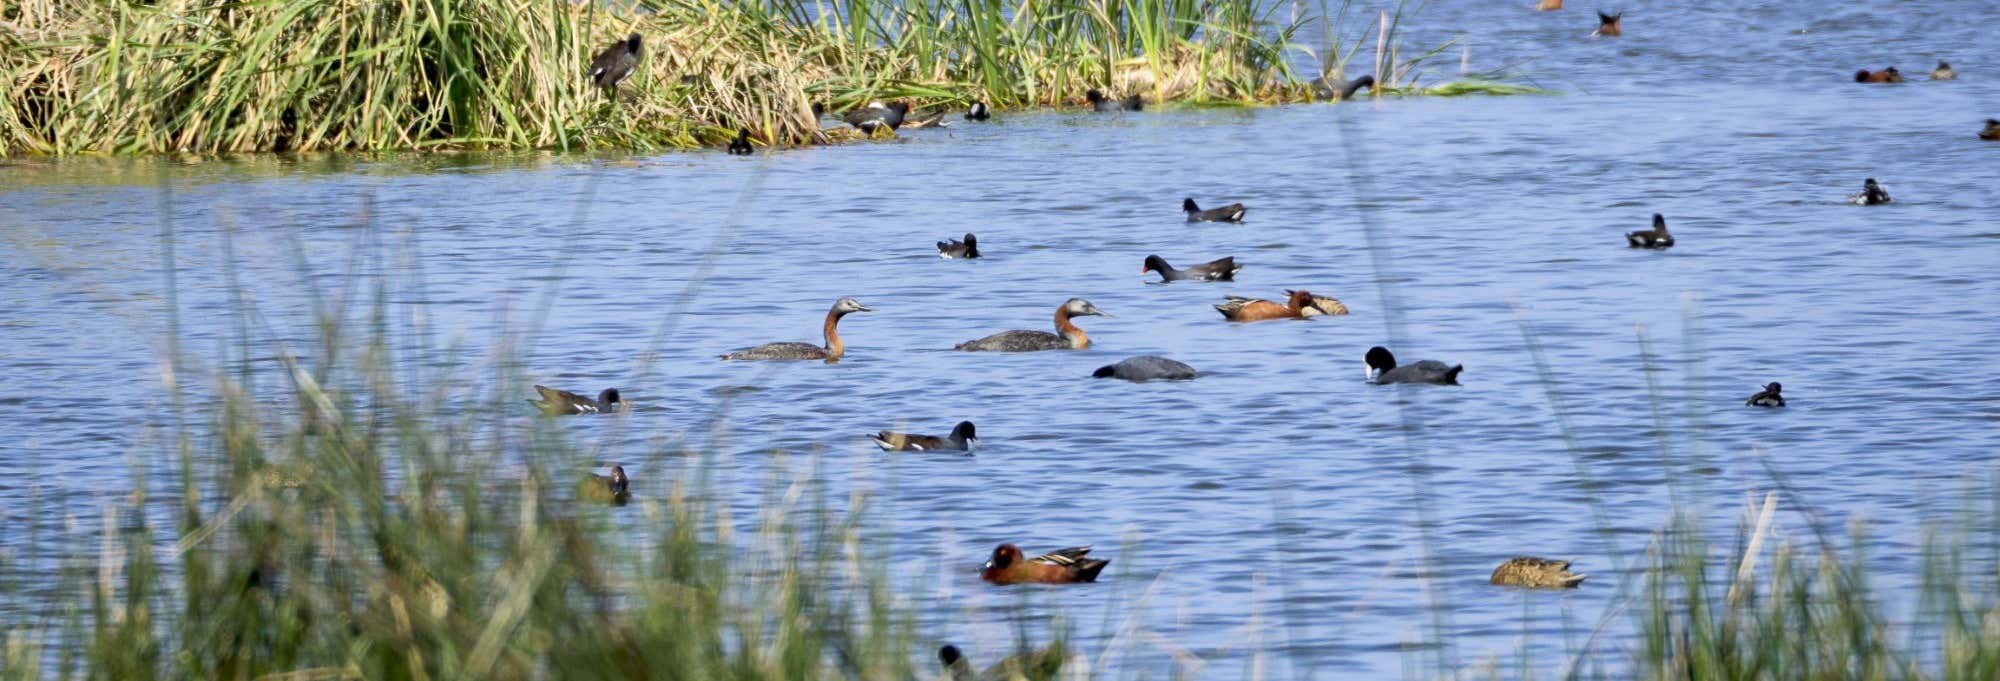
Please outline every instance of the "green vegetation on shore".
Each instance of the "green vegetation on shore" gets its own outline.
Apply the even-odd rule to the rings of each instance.
[[[1322,72],[1372,74],[1391,92],[1416,82],[1418,65],[1445,47],[1402,60],[1397,42],[1404,8],[1380,16],[1321,5],[1319,17],[1278,13],[1292,4],[1234,0],[938,0],[933,2],[770,0],[636,0],[632,4],[541,0],[413,0],[406,2],[329,2],[318,0],[107,2],[28,0],[0,5],[0,155],[45,155],[461,148],[654,149],[723,144],[736,127],[748,127],[761,143],[806,144],[829,141],[810,109],[815,101],[837,110],[898,97],[925,107],[957,107],[978,99],[1002,108],[1075,105],[1089,87],[1142,95],[1152,102],[1239,104],[1309,101],[1316,73],[1297,73],[1287,58],[1301,52],[1319,58]],[[615,106],[583,77],[592,54],[633,31],[645,36],[645,57]],[[1342,67],[1364,49],[1374,50],[1353,69]],[[1304,46],[1307,35],[1326,43],[1317,50]]]

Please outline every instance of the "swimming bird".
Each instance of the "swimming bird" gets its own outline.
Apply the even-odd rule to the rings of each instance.
[[[1947,62],[1940,60],[1937,66],[1930,74],[1930,80],[1954,80],[1957,76],[1956,72]]]
[[[1012,543],[998,546],[982,569],[981,576],[985,581],[1002,585],[1022,583],[1063,583],[1094,582],[1100,571],[1111,561],[1086,557],[1090,550],[1088,546],[1063,549],[1031,558],[1024,558],[1023,552]]]
[[[1986,119],[1984,128],[1977,134],[1980,139],[1992,141],[2000,140],[2000,119]]]
[[[1317,316],[1321,315],[1334,316],[1346,315],[1350,310],[1339,300],[1330,296],[1323,296],[1311,293],[1311,306],[1301,310],[1308,316]],[[1289,299],[1295,292],[1287,289],[1285,293]]]
[[[1595,37],[1617,37],[1622,35],[1621,25],[1622,11],[1616,14],[1606,14],[1600,10],[1596,13],[1600,20],[1600,25],[1591,35]]]
[[[1653,218],[1653,228],[1649,230],[1631,232],[1627,233],[1628,246],[1633,248],[1666,249],[1674,245],[1674,237],[1669,233],[1666,223],[1662,214],[1654,213]]]
[[[872,135],[884,127],[893,131],[902,125],[910,107],[907,102],[898,101],[885,105],[879,102],[872,102],[867,106],[854,109],[843,115],[842,120],[865,133]]]
[[[776,342],[736,351],[720,356],[725,360],[802,360],[817,359],[831,361],[837,360],[844,355],[844,346],[837,332],[837,324],[845,315],[856,312],[871,312],[875,309],[860,304],[854,298],[842,297],[830,308],[825,318],[823,326],[824,347],[802,342]]]
[[[880,431],[871,437],[873,442],[884,451],[905,451],[970,450],[977,440],[974,423],[968,421],[960,421],[947,437],[942,438],[933,436],[901,433],[890,431]]]
[[[1394,355],[1384,347],[1376,346],[1368,350],[1365,356],[1368,377],[1376,384],[1411,383],[1446,385],[1458,385],[1457,378],[1463,369],[1462,365],[1447,365],[1437,360],[1422,360],[1408,366],[1398,366]]]
[[[990,111],[988,105],[982,101],[974,101],[964,116],[967,120],[980,121],[984,121],[990,119]]]
[[[946,644],[939,649],[939,659],[946,671],[949,681],[1012,681],[1016,679],[1057,679],[1064,659],[1063,647],[1059,642],[1043,648],[1026,651],[1010,656],[980,672],[975,672],[970,662],[957,646]]]
[[[1563,9],[1563,0],[1540,0],[1536,8],[1539,11],[1553,11]]]
[[[1095,89],[1089,89],[1086,94],[1086,98],[1092,110],[1099,112],[1128,111],[1143,111],[1144,102],[1143,97],[1137,93],[1120,100],[1111,100],[1100,91]]]
[[[1865,69],[1859,70],[1855,76],[1855,81],[1862,83],[1899,83],[1905,81],[1896,67],[1892,66],[1880,71],[1871,72]]]
[[[1309,291],[1297,290],[1288,292],[1285,304],[1262,299],[1255,299],[1239,296],[1225,296],[1225,302],[1213,306],[1226,319],[1233,322],[1246,322],[1283,319],[1301,319],[1322,314]]]
[[[1188,223],[1203,222],[1218,222],[1241,223],[1246,212],[1246,207],[1240,203],[1235,203],[1212,209],[1204,210],[1199,207],[1191,197],[1184,199],[1182,210],[1186,215]]]
[[[1891,203],[1893,200],[1890,196],[1877,182],[1874,178],[1866,178],[1862,191],[1850,197],[1850,202],[1857,205],[1874,205]]]
[[[527,401],[541,410],[544,415],[556,416],[621,412],[624,406],[619,391],[615,388],[608,388],[600,392],[596,400],[571,392],[535,385],[539,398]]]
[[[1189,380],[1197,377],[1197,371],[1192,367],[1184,363],[1163,357],[1147,355],[1134,357],[1101,367],[1093,373],[1093,378],[1115,378],[1132,381],[1165,380]]]
[[[973,233],[966,233],[962,241],[955,239],[949,239],[935,243],[942,258],[948,259],[968,259],[982,257],[977,247],[976,238]]]
[[[1314,80],[1312,84],[1315,95],[1321,99],[1347,100],[1361,88],[1373,88],[1377,82],[1372,75],[1363,75],[1340,84],[1336,89],[1335,83],[1324,76]]]
[[[1749,398],[1746,402],[1746,406],[1773,407],[1785,407],[1786,403],[1781,393],[1783,387],[1777,382],[1771,382],[1760,391]]]
[[[1071,298],[1057,309],[1054,316],[1057,333],[1029,330],[1015,330],[1002,332],[978,339],[957,344],[954,349],[966,351],[1005,351],[1009,352],[1028,351],[1063,350],[1070,349],[1081,350],[1089,347],[1090,342],[1084,331],[1073,324],[1070,319],[1079,316],[1112,316],[1101,311],[1088,301],[1080,298]]]
[[[592,60],[589,75],[595,85],[608,90],[614,95],[619,84],[630,75],[643,55],[640,34],[632,33],[624,40],[613,44],[596,55]]]
[[[728,146],[727,153],[734,155],[749,155],[753,154],[754,150],[750,141],[750,131],[746,128],[741,128],[738,135]]]
[[[1554,560],[1528,556],[1521,556],[1508,559],[1496,568],[1490,578],[1490,584],[1534,588],[1575,588],[1589,575],[1569,573],[1570,561]]]
[[[622,506],[629,501],[629,480],[624,469],[619,465],[613,465],[610,476],[591,474],[580,487],[581,497],[591,501],[604,502]]]
[[[1183,269],[1176,269],[1158,255],[1150,255],[1145,258],[1141,273],[1158,272],[1165,282],[1186,280],[1209,281],[1233,281],[1234,274],[1242,268],[1234,263],[1233,255]]]

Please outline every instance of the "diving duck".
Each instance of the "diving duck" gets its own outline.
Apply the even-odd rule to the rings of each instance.
[[[860,304],[854,298],[842,297],[830,308],[823,322],[824,347],[802,342],[784,342],[770,343],[725,354],[720,356],[723,360],[804,360],[817,359],[831,362],[836,361],[844,355],[844,346],[837,332],[837,325],[844,316],[856,312],[871,312],[875,309]]]
[[[1862,191],[1850,197],[1850,202],[1856,205],[1875,205],[1891,203],[1893,200],[1874,178],[1866,178]]]
[[[1184,363],[1163,357],[1147,355],[1129,358],[1111,365],[1101,367],[1092,374],[1094,378],[1115,378],[1138,382],[1153,380],[1190,380],[1197,377],[1197,371],[1192,367]]]
[[[1526,556],[1509,558],[1493,570],[1490,579],[1490,584],[1531,588],[1576,588],[1588,575],[1569,573],[1570,561],[1548,559]]]
[[[732,155],[749,155],[753,154],[754,150],[750,140],[750,131],[746,128],[741,128],[736,138],[728,145],[727,152]]]
[[[1653,226],[1651,230],[1631,232],[1627,233],[1628,246],[1632,248],[1667,249],[1674,245],[1674,237],[1669,233],[1666,222],[1662,214],[1654,213],[1653,218]]]
[[[1015,545],[1010,543],[1001,545],[994,550],[990,559],[982,566],[981,577],[988,582],[1001,585],[1024,583],[1065,583],[1094,582],[1101,571],[1111,561],[1086,557],[1091,550],[1088,546],[1063,549],[1031,558],[1024,558],[1023,552]]]
[[[1303,290],[1290,291],[1284,304],[1262,299],[1254,299],[1238,296],[1226,296],[1224,302],[1213,306],[1226,319],[1233,322],[1247,322],[1282,319],[1301,319],[1321,314],[1311,293]]]
[[[1607,14],[1599,10],[1597,14],[1601,24],[1591,35],[1595,37],[1617,37],[1622,35],[1621,23],[1622,11],[1616,14]]]
[[[1191,197],[1184,199],[1182,211],[1186,214],[1186,221],[1190,223],[1201,222],[1217,222],[1240,223],[1243,219],[1246,209],[1242,203],[1236,203],[1212,209],[1202,210]]]
[[[1957,76],[1956,72],[1947,62],[1940,60],[1937,66],[1930,74],[1930,80],[1954,80]]]
[[[1158,272],[1164,282],[1188,280],[1205,281],[1233,281],[1234,274],[1242,268],[1234,263],[1233,256],[1218,259],[1184,269],[1176,269],[1158,255],[1150,255],[1145,258],[1142,268],[1142,274],[1149,272]]]
[[[977,247],[976,236],[972,233],[966,233],[962,240],[950,239],[936,243],[941,257],[947,259],[968,259],[982,257]]]
[[[973,102],[964,116],[967,120],[980,121],[985,121],[990,119],[990,110],[987,104],[981,100]]]
[[[1075,316],[1108,316],[1085,299],[1073,298],[1068,300],[1057,309],[1054,316],[1057,333],[1029,330],[1015,330],[1002,332],[978,339],[957,344],[954,349],[966,351],[1002,351],[1007,352],[1061,350],[1071,349],[1080,350],[1088,348],[1090,342],[1085,332],[1070,321]]]
[[[1375,346],[1368,350],[1364,358],[1369,379],[1378,384],[1411,383],[1445,385],[1459,385],[1456,379],[1463,369],[1462,365],[1447,365],[1437,360],[1421,360],[1411,365],[1399,366],[1393,354],[1383,346]]]
[[[866,134],[873,135],[882,129],[895,130],[902,125],[910,107],[907,102],[898,101],[885,105],[879,102],[872,102],[867,106],[854,109],[843,115],[842,120]]]
[[[537,407],[546,416],[558,416],[621,412],[624,406],[619,391],[615,388],[608,388],[600,392],[596,400],[571,392],[535,385],[539,398],[527,401]]]
[[[1785,407],[1786,403],[1781,393],[1783,387],[1777,382],[1770,382],[1760,391],[1749,398],[1746,402],[1746,406],[1773,407]]]
[[[939,649],[938,655],[950,681],[1011,681],[1015,679],[1056,679],[1064,660],[1063,648],[1059,642],[1040,649],[1027,651],[1010,656],[980,672],[975,672],[970,662],[957,646],[946,644]]]
[[[620,506],[624,505],[630,500],[629,479],[621,465],[613,465],[609,476],[591,474],[584,482],[580,490],[582,497],[591,501],[602,502]]]
[[[1377,82],[1372,75],[1363,75],[1338,84],[1325,76],[1315,79],[1311,84],[1315,95],[1320,99],[1341,100],[1349,99],[1362,88],[1373,88]]]
[[[629,76],[643,55],[640,34],[632,33],[624,40],[613,44],[596,55],[591,62],[589,77],[596,86],[607,90],[614,96],[619,84]]]
[[[947,437],[942,438],[934,436],[901,433],[890,431],[881,431],[871,437],[872,441],[884,451],[930,451],[949,450],[968,451],[976,444],[977,438],[974,424],[969,421],[960,421]]]
[[[1899,83],[1905,81],[1896,67],[1892,66],[1880,71],[1869,71],[1865,69],[1856,72],[1855,81],[1861,83]]]
[[[1086,100],[1093,111],[1102,112],[1129,111],[1143,111],[1144,101],[1142,95],[1134,94],[1120,100],[1113,100],[1105,96],[1100,90],[1091,89],[1086,92]]]

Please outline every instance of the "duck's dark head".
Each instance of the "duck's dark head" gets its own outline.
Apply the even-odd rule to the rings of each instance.
[[[1892,66],[1884,70],[1891,78],[1900,78],[1900,72],[1896,67]]]
[[[969,249],[976,247],[977,242],[975,234],[968,232],[963,237],[963,242]]]
[[[1944,60],[1940,60],[1937,66],[1937,70],[1950,70],[1951,66]]]
[[[1142,274],[1155,271],[1164,272],[1171,269],[1168,263],[1164,259],[1157,255],[1149,255],[1144,260],[1142,268]]]
[[[1287,300],[1288,307],[1297,310],[1304,310],[1310,308],[1316,309],[1315,302],[1311,293],[1305,290],[1297,290],[1289,292]]]
[[[635,54],[641,51],[641,35],[638,33],[632,33],[625,39],[625,46],[627,51]]]
[[[622,399],[619,390],[615,388],[608,388],[600,392],[598,399],[599,402],[610,407],[615,411],[622,407]]]
[[[1396,367],[1396,361],[1394,356],[1387,348],[1380,346],[1375,346],[1368,350],[1364,359],[1368,369],[1368,377],[1372,380],[1380,373],[1389,371]]]
[[[1656,212],[1653,216],[1652,221],[1653,229],[1657,232],[1667,232],[1667,225],[1663,215]]]
[[[986,564],[986,568],[999,569],[1005,569],[1024,558],[1021,550],[1010,542],[999,546],[995,549]]]
[[[746,128],[740,128],[736,141],[743,144],[748,144],[750,141],[750,131]]]
[[[974,424],[969,421],[962,421],[954,427],[950,436],[964,440],[976,440],[977,436]]]
[[[1092,375],[1095,378],[1108,378],[1115,376],[1115,365],[1107,365],[1096,369]]]
[[[1105,95],[1100,91],[1096,89],[1091,89],[1086,92],[1086,100],[1093,105],[1103,103],[1108,101]]]
[[[813,114],[817,117],[823,117],[825,112],[825,105],[820,102],[811,102],[810,107]]]
[[[623,495],[627,493],[629,489],[629,480],[625,471],[621,465],[613,465],[611,472],[610,492],[619,495]]]
[[[1879,187],[1877,180],[1871,177],[1872,178],[1866,178],[1864,182],[1864,188],[1872,189]]]
[[[1184,212],[1191,213],[1195,213],[1201,210],[1196,202],[1190,197],[1188,198],[1184,198],[1182,209]]]
[[[1600,10],[1596,12],[1600,20],[1601,27],[1616,27],[1622,18],[1622,11],[1615,14],[1607,14]]]
[[[938,654],[941,663],[947,668],[952,667],[964,659],[961,651],[954,645],[946,644],[939,649]]]
[[[1782,390],[1782,385],[1778,382],[1771,382],[1765,386],[1765,390],[1772,393],[1780,393]]]
[[[1855,82],[1860,82],[1864,83],[1869,81],[1871,74],[1868,70],[1864,69],[1856,71],[1855,78]]]

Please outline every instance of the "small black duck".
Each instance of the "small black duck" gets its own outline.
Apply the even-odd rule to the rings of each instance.
[[[980,672],[975,672],[970,662],[955,645],[943,645],[938,652],[939,659],[945,669],[949,681],[1011,681],[1015,679],[1057,679],[1064,659],[1063,647],[1058,643],[1044,648],[1022,652],[1008,657]]]
[[[1597,14],[1600,20],[1600,26],[1590,34],[1594,37],[1617,37],[1622,35],[1621,21],[1622,17],[1622,11],[1616,14],[1607,14],[1599,10]]]
[[[1457,378],[1463,369],[1462,365],[1450,365],[1434,360],[1422,360],[1410,365],[1399,366],[1393,354],[1385,347],[1375,346],[1368,350],[1364,358],[1369,378],[1376,384],[1410,383],[1444,385],[1459,385]]]
[[[1158,272],[1164,282],[1189,280],[1200,281],[1233,281],[1234,274],[1243,268],[1235,263],[1233,256],[1221,258],[1184,269],[1176,269],[1158,255],[1150,255],[1145,258],[1141,273]]]
[[[843,121],[867,134],[872,135],[883,129],[894,130],[901,126],[910,108],[909,103],[898,101],[886,105],[876,101],[866,106],[851,110],[842,116]]]
[[[1862,191],[1850,197],[1850,202],[1856,205],[1874,205],[1887,204],[1893,201],[1889,194],[1879,185],[1875,178],[1866,178]]]
[[[621,506],[629,502],[629,479],[621,465],[613,465],[609,476],[591,474],[580,488],[581,495],[584,499]]]
[[[1112,100],[1098,90],[1091,89],[1086,92],[1086,100],[1093,111],[1102,112],[1131,111],[1143,111],[1144,101],[1142,95],[1134,94],[1119,100]]]
[[[982,257],[978,249],[976,236],[972,233],[966,233],[962,240],[950,239],[936,243],[941,258],[950,259],[969,259]]]
[[[1243,203],[1235,203],[1220,207],[1206,210],[1200,208],[1193,198],[1184,198],[1182,209],[1186,216],[1186,222],[1190,223],[1203,222],[1216,222],[1241,223],[1247,210]]]
[[[1771,407],[1784,407],[1786,404],[1781,392],[1783,387],[1777,382],[1770,382],[1760,391],[1749,398],[1746,402],[1746,406]]]
[[[632,33],[624,40],[613,44],[596,55],[592,61],[589,75],[594,84],[609,91],[615,95],[617,86],[630,75],[643,55],[640,34]]]
[[[1897,68],[1892,66],[1880,71],[1869,71],[1865,69],[1856,72],[1855,81],[1861,83],[1899,83],[1905,81]]]
[[[1190,380],[1197,377],[1197,371],[1192,367],[1184,363],[1163,357],[1147,355],[1129,358],[1113,364],[1101,367],[1092,374],[1094,378],[1115,378],[1138,382],[1154,380]]]
[[[1954,80],[1957,76],[1956,71],[1947,62],[1940,60],[1937,66],[1930,74],[1930,80]]]
[[[1628,246],[1632,248],[1663,249],[1671,248],[1674,244],[1674,237],[1669,233],[1666,222],[1662,214],[1654,213],[1653,218],[1653,228],[1649,230],[1630,232],[1626,234]]]
[[[732,155],[750,155],[755,152],[750,140],[750,131],[746,128],[741,128],[736,138],[728,145],[727,152]]]
[[[1490,584],[1531,588],[1575,588],[1589,575],[1569,573],[1570,561],[1554,560],[1528,556],[1521,556],[1509,559],[1494,569],[1489,580]]]
[[[606,413],[614,413],[622,410],[624,406],[619,391],[615,388],[608,388],[600,392],[596,400],[571,392],[534,385],[540,399],[527,400],[548,416],[561,416]]]
[[[969,421],[960,421],[947,436],[942,438],[934,436],[902,433],[884,430],[871,436],[872,441],[884,451],[939,451],[946,450],[969,451],[978,442],[974,424]]]
[[[982,101],[976,101],[971,104],[968,110],[964,115],[965,119],[975,121],[985,121],[991,119],[990,110],[987,104]]]
[[[1363,75],[1339,84],[1336,88],[1336,83],[1324,76],[1313,81],[1312,86],[1315,94],[1319,99],[1340,100],[1345,100],[1350,98],[1362,88],[1374,88],[1376,81],[1372,75]]]

